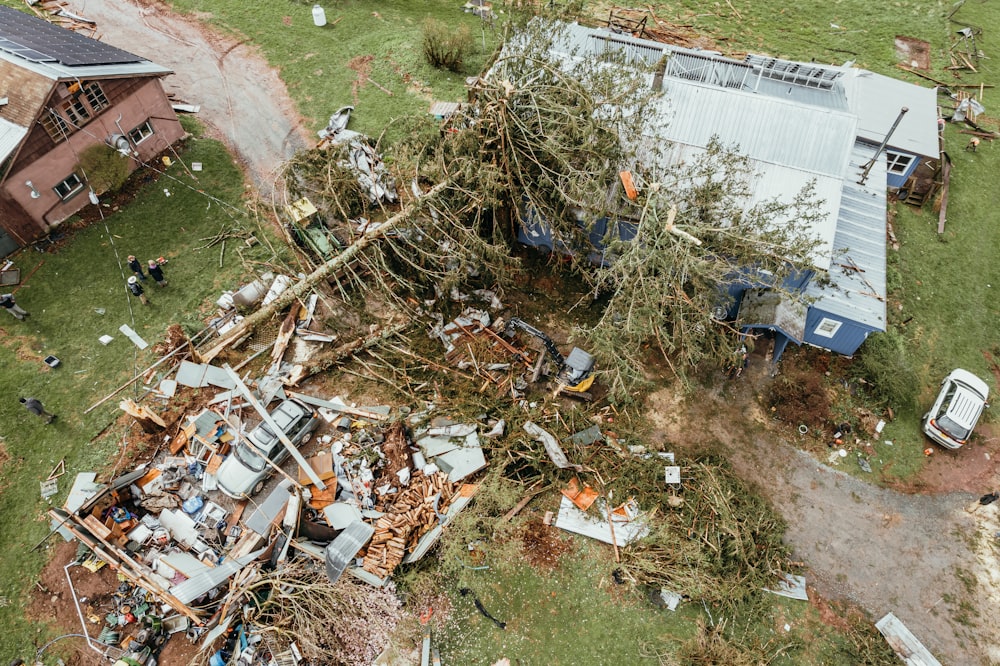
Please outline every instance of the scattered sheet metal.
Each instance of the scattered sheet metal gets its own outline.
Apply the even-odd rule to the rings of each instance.
[[[649,534],[649,528],[642,516],[632,521],[623,523],[616,520],[614,526],[614,541],[608,520],[595,518],[576,508],[570,498],[562,496],[558,514],[555,522],[555,526],[566,531],[595,539],[608,544],[616,543],[620,546],[627,545]],[[606,510],[601,512],[606,515]]]
[[[901,660],[908,666],[941,666],[940,662],[936,659],[894,614],[890,612],[880,619],[875,626],[885,638],[887,642]]]
[[[261,549],[239,558],[227,560],[215,567],[207,567],[201,572],[179,584],[171,587],[170,592],[183,603],[188,604],[224,583],[231,577],[260,556],[266,549]]]
[[[806,580],[804,576],[785,573],[779,578],[777,587],[775,589],[767,588],[762,588],[766,591],[781,596],[798,600],[808,601],[808,596],[806,586]]]
[[[198,364],[186,360],[182,360],[176,375],[176,382],[181,385],[196,388],[212,385],[223,389],[232,389],[236,386],[224,369],[207,364]]]
[[[584,471],[583,466],[570,463],[555,437],[550,433],[531,421],[524,423],[523,428],[533,439],[542,442],[549,457],[556,466],[561,469],[565,469],[570,468],[579,471]]]
[[[244,522],[245,527],[265,537],[269,534],[272,526],[280,512],[286,507],[288,499],[292,492],[291,484],[287,479],[283,479],[264,501],[257,505],[254,511]]]
[[[331,145],[343,145],[347,147],[347,160],[340,165],[352,170],[355,174],[358,182],[367,193],[369,199],[372,203],[381,202],[396,203],[399,199],[395,181],[382,161],[381,157],[370,144],[368,138],[362,134],[348,129],[342,129],[329,138]]]
[[[125,324],[119,326],[119,330],[135,344],[140,350],[144,350],[150,345],[140,336],[132,328]]]
[[[356,521],[350,525],[332,542],[325,548],[325,555],[326,571],[329,579],[332,583],[337,581],[357,554],[368,542],[375,532],[374,527],[362,521]]]
[[[581,446],[587,446],[604,440],[604,435],[599,425],[594,425],[586,429],[578,432],[572,435],[565,440],[569,443]]]

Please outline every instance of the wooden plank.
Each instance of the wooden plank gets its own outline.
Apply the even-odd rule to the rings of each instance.
[[[947,208],[949,194],[949,190],[951,167],[951,162],[947,155],[944,160],[944,164],[942,174],[942,194],[937,233],[942,234],[945,228]]]
[[[875,626],[885,638],[887,642],[901,660],[908,666],[941,666],[940,662],[934,657],[894,614],[890,612],[880,619]]]

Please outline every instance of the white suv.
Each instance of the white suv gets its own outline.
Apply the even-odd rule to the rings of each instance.
[[[987,404],[989,389],[988,385],[972,373],[962,369],[956,369],[945,378],[933,407],[923,416],[923,432],[935,442],[949,449],[957,449],[964,445],[970,436]]]

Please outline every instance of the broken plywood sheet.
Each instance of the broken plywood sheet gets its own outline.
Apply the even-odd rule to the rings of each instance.
[[[224,369],[207,364],[197,364],[183,359],[177,371],[176,382],[181,385],[196,388],[210,385],[226,389],[232,389],[236,386]]]
[[[566,531],[595,539],[608,544],[616,543],[620,546],[627,545],[649,534],[649,528],[645,521],[642,517],[626,523],[615,521],[614,530],[614,540],[612,540],[611,526],[608,521],[592,517],[576,508],[569,498],[562,496],[559,511],[555,522],[555,526]]]
[[[798,600],[808,601],[808,597],[806,587],[806,580],[804,576],[785,573],[779,578],[777,586],[773,589],[769,588],[764,588],[765,591],[781,596]]]
[[[940,662],[934,657],[894,614],[890,612],[880,619],[875,625],[890,646],[907,666],[941,666]]]

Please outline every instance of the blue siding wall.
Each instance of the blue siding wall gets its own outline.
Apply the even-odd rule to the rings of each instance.
[[[911,155],[913,158],[905,173],[899,174],[888,171],[886,178],[888,187],[893,188],[899,188],[904,186],[906,181],[915,170],[919,164],[921,160],[920,156],[910,154],[903,151],[894,150],[893,152],[897,152],[906,155]]]
[[[804,342],[813,345],[838,353],[849,356],[853,355],[865,340],[869,334],[875,330],[839,316],[810,307],[807,313]],[[825,317],[842,323],[832,338],[816,334],[816,328]]]

